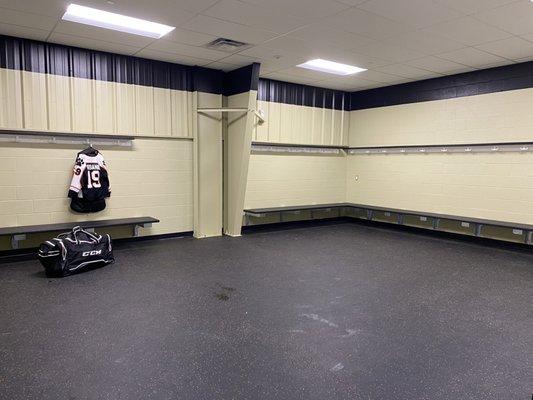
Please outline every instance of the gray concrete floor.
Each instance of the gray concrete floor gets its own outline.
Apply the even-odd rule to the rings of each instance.
[[[62,279],[46,278],[37,260],[0,265],[0,399],[332,399],[434,399],[531,399],[532,389],[533,329],[532,312],[533,286],[533,254],[342,222],[335,225],[249,234],[241,238],[173,239],[124,245],[116,250],[117,264]]]

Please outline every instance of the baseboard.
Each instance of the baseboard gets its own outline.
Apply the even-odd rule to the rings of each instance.
[[[113,239],[113,246],[119,249],[122,245],[137,242],[141,242],[174,238],[187,237],[193,237],[193,231],[187,231],[185,232],[180,232],[146,236],[132,237]],[[24,261],[36,259],[36,254],[38,250],[38,247],[33,247],[31,248],[25,248],[21,249],[0,251],[0,264],[5,263],[10,263],[20,261]]]
[[[350,223],[381,228],[389,230],[394,230],[413,233],[420,235],[436,237],[452,240],[479,244],[484,246],[523,251],[530,252],[533,250],[533,246],[523,243],[505,241],[495,238],[471,236],[455,232],[437,231],[420,227],[404,225],[399,225],[392,223],[377,221],[371,221],[347,216],[316,220],[306,220],[256,225],[243,227],[243,234],[252,234],[258,232],[276,231],[302,228],[316,226],[323,226],[342,223]]]
[[[340,217],[324,218],[319,219],[278,222],[245,226],[242,227],[242,234],[251,234],[257,232],[263,232],[285,230],[296,229],[314,226],[324,226],[336,224],[341,223],[347,223],[352,221],[352,218],[348,217],[344,217]]]

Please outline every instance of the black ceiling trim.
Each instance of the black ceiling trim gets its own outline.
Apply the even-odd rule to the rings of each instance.
[[[228,73],[218,70],[203,67],[183,65],[68,46],[0,35],[0,68],[19,70],[106,81],[191,91],[199,91],[217,94],[234,94],[257,88],[259,100],[341,110],[356,110],[484,94],[533,87],[533,61],[492,68],[397,85],[349,93],[344,91],[267,79],[259,79],[259,64],[253,64]]]
[[[217,94],[222,94],[224,81],[224,71],[194,66],[189,66],[110,53],[62,45],[0,35],[0,68],[19,70],[57,75],[122,83],[190,91],[199,91]]]
[[[267,79],[259,79],[258,90],[258,100],[281,103],[306,106],[340,110],[350,110],[350,93],[342,91],[300,84]]]
[[[224,95],[229,96],[250,91],[251,90],[257,90],[258,87],[260,64],[256,63],[228,72],[225,76],[224,89]]]
[[[533,61],[492,68],[436,78],[356,92],[351,92],[351,110],[357,110],[404,104],[446,99],[499,92],[533,87]]]

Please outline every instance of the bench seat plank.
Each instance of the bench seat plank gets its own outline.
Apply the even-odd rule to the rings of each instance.
[[[397,214],[417,216],[421,216],[438,219],[444,219],[472,223],[472,224],[503,227],[531,231],[533,230],[533,225],[477,218],[427,212],[404,209],[390,208],[378,206],[373,206],[364,204],[344,203],[335,203],[331,204],[305,205],[297,206],[277,207],[250,209],[245,209],[244,212],[250,215],[265,214],[270,213],[290,211],[299,211],[341,207],[382,212],[387,212]]]
[[[349,203],[333,203],[331,204],[307,205],[295,206],[277,207],[265,208],[249,209],[245,209],[244,212],[250,214],[261,214],[277,212],[294,211],[300,211],[331,208],[348,207],[352,205]]]
[[[134,225],[139,225],[153,223],[159,223],[158,219],[151,217],[135,217],[133,218],[109,219],[104,220],[72,222],[64,223],[36,225],[26,226],[6,227],[0,228],[0,236],[9,235],[14,235],[40,233],[58,231],[66,231],[71,230],[74,226],[79,226],[83,228],[93,228],[112,227]]]

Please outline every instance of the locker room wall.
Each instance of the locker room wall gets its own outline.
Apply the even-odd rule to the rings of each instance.
[[[252,153],[250,160],[246,195],[245,200],[245,208],[255,208],[344,202],[346,195],[346,157],[342,155],[315,155],[278,153],[270,154]]]
[[[272,102],[258,100],[257,109],[263,110],[266,116],[266,122],[261,125],[256,125],[253,136],[253,141],[258,142],[312,145],[335,146],[344,146],[348,144],[349,130],[349,118],[350,114],[348,111]]]
[[[533,153],[453,154],[431,154],[387,155],[351,155],[347,157],[347,201],[357,203],[483,218],[512,222],[533,223],[533,206],[530,200],[533,194]],[[533,117],[530,111],[533,103],[533,88],[524,88],[469,96],[357,110],[351,112],[350,131],[350,146],[420,145],[461,143],[465,144],[526,141],[533,141]]]
[[[252,140],[258,142],[334,146],[344,146],[348,144],[349,122],[349,94],[341,91],[264,79],[259,79],[259,86],[257,107],[265,112],[266,120],[262,125],[256,124]],[[253,208],[313,204],[344,202],[346,189],[346,160],[344,155],[332,156],[328,155],[290,154],[281,153],[251,153],[245,201],[245,208]]]
[[[113,134],[133,136],[172,137],[181,138],[192,137],[192,96],[193,92],[87,79],[5,69],[0,69],[0,129],[26,129],[46,132],[53,131],[80,133]]]
[[[265,79],[259,79],[257,108],[263,110],[266,116],[266,123],[256,126],[253,137],[253,141],[260,142],[330,146],[344,146],[348,144],[349,130],[349,106],[350,98],[349,93],[335,90]]]
[[[96,214],[74,214],[69,211],[70,199],[66,197],[76,154],[80,150],[69,146],[36,145],[28,144],[1,144],[0,149],[0,226],[10,226],[55,223],[96,219],[120,218],[152,215],[162,221],[150,228],[141,229],[141,235],[148,235],[190,231],[193,227],[193,181],[192,162],[193,144],[191,140],[136,139],[133,149],[115,148],[101,149],[109,169],[112,195],[107,201],[107,209]],[[35,235],[21,243],[26,247],[36,246],[46,235]],[[126,237],[131,235],[131,231],[113,229],[114,237]],[[9,237],[0,237],[0,250],[9,249]]]
[[[141,236],[193,231],[194,133],[195,99],[216,99],[220,103],[223,72],[204,68],[185,66],[22,39],[0,36],[0,129],[29,130],[45,133],[57,131],[64,132],[137,136],[133,148],[101,148],[110,170],[112,194],[103,213],[81,215],[70,212],[67,193],[76,153],[85,147],[2,143],[0,147],[0,227],[140,216],[154,216],[162,221],[151,228],[141,229]],[[221,135],[220,125],[197,124],[198,135]],[[29,248],[50,236],[46,234],[32,236],[21,244]],[[115,237],[131,237],[131,228],[113,228],[108,230]],[[9,249],[8,237],[0,237],[0,250]],[[206,207],[210,208],[216,196],[208,196]],[[220,221],[215,221],[220,233]],[[210,162],[204,154],[204,163]]]

